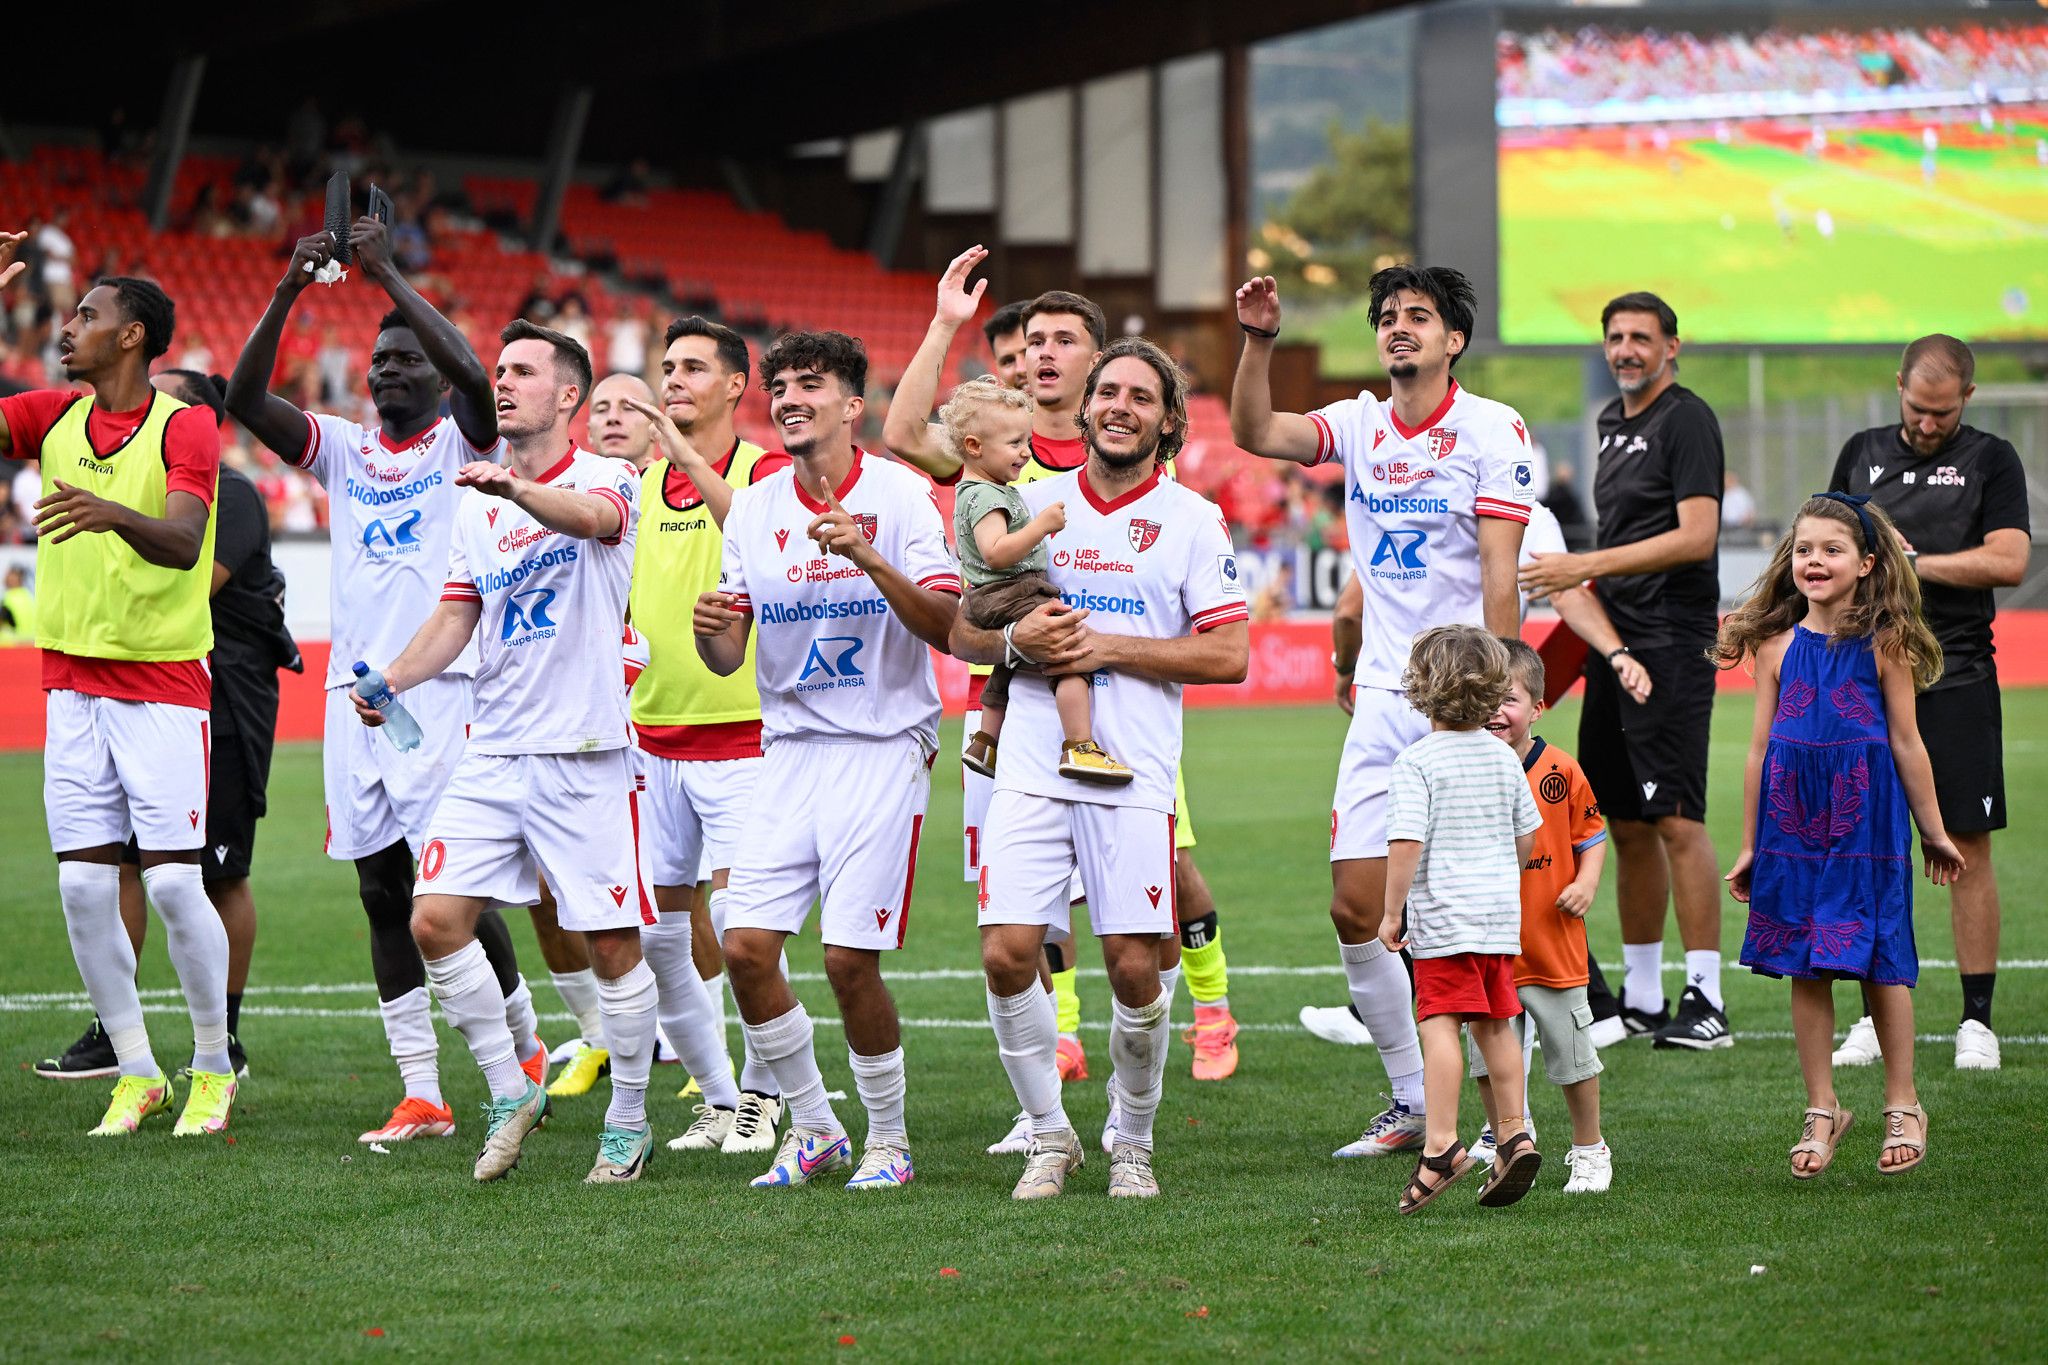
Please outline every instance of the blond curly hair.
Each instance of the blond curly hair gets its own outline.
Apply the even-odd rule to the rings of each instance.
[[[958,384],[937,415],[943,428],[945,449],[957,460],[965,464],[964,436],[968,434],[983,435],[981,420],[988,411],[1007,408],[1030,414],[1035,410],[1035,402],[1027,392],[1006,387],[991,376],[982,376]]]
[[[1500,640],[1482,628],[1463,624],[1433,627],[1416,637],[1402,683],[1409,703],[1434,723],[1456,731],[1480,728],[1498,710],[1511,685],[1509,653]]]

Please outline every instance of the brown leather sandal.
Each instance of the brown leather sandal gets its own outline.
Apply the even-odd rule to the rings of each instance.
[[[1805,1110],[1802,1140],[1789,1150],[1788,1156],[1795,1157],[1803,1152],[1821,1157],[1819,1165],[1803,1170],[1795,1164],[1792,1168],[1793,1177],[1804,1180],[1815,1178],[1831,1165],[1839,1143],[1853,1125],[1853,1113],[1845,1108],[1830,1109],[1819,1107],[1810,1107]],[[1824,1119],[1831,1122],[1830,1135],[1824,1140],[1816,1135],[1817,1122]]]
[[[1884,1175],[1897,1175],[1914,1168],[1924,1160],[1927,1148],[1928,1118],[1923,1108],[1917,1104],[1906,1106],[1886,1106],[1881,1110],[1886,1126],[1886,1133],[1881,1146],[1880,1158],[1883,1152],[1903,1148],[1912,1153],[1911,1160],[1890,1166],[1883,1165],[1881,1159],[1877,1170]],[[1917,1139],[1907,1136],[1905,1122],[1909,1116],[1919,1119],[1920,1134]]]
[[[1481,1190],[1477,1202],[1484,1207],[1504,1207],[1519,1201],[1532,1187],[1541,1164],[1541,1157],[1527,1131],[1522,1129],[1498,1146],[1493,1173]]]
[[[1419,1157],[1416,1169],[1399,1200],[1399,1212],[1404,1215],[1416,1212],[1434,1199],[1447,1188],[1480,1164],[1469,1153],[1462,1143],[1455,1143],[1451,1148],[1435,1157],[1424,1155]],[[1422,1176],[1425,1169],[1441,1177],[1433,1184],[1425,1183]]]
[[[963,766],[979,775],[994,778],[998,740],[984,731],[977,730],[971,737],[962,757]]]

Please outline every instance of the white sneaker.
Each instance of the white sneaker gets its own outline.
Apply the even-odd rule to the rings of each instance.
[[[591,1045],[578,1036],[572,1036],[548,1052],[548,1060],[551,1066],[559,1065],[568,1061],[579,1052]]]
[[[1084,1164],[1083,1146],[1077,1134],[1070,1130],[1065,1133],[1036,1139],[1030,1143],[1030,1155],[1012,1196],[1015,1200],[1035,1200],[1056,1197],[1063,1193],[1067,1177]]]
[[[1111,1198],[1156,1198],[1161,1192],[1152,1167],[1152,1151],[1132,1144],[1118,1143],[1111,1154],[1111,1170],[1108,1193]]]
[[[1975,1020],[1966,1020],[1961,1023],[1956,1036],[1955,1067],[1962,1070],[1999,1070],[2001,1065],[2000,1045],[1995,1034],[1990,1028]]]
[[[1359,1139],[1336,1150],[1332,1155],[1342,1159],[1386,1156],[1408,1151],[1418,1151],[1424,1147],[1426,1128],[1425,1115],[1419,1111],[1411,1111],[1397,1102],[1390,1102],[1389,1107],[1371,1121]]]
[[[1612,1173],[1611,1151],[1604,1142],[1599,1147],[1589,1150],[1568,1148],[1565,1159],[1570,1172],[1563,1192],[1573,1194],[1606,1192],[1611,1185]]]
[[[1589,1029],[1589,1038],[1598,1051],[1617,1045],[1626,1039],[1628,1035],[1626,1022],[1619,1014],[1597,1021]]]
[[[1842,1044],[1833,1054],[1832,1062],[1835,1067],[1867,1066],[1879,1060],[1881,1054],[1872,1018],[1866,1015],[1857,1019],[1850,1029]]]
[[[1370,1046],[1374,1043],[1371,1033],[1348,1007],[1303,1007],[1299,1012],[1299,1019],[1303,1027],[1315,1037],[1341,1045]]]
[[[1007,1155],[1028,1153],[1033,1147],[1029,1113],[1019,1113],[1005,1136],[985,1149],[988,1155]]]
[[[782,1113],[783,1105],[780,1097],[763,1096],[747,1091],[742,1091],[730,1131],[725,1136],[720,1149],[725,1154],[753,1153],[777,1150],[776,1132]]]
[[[704,1102],[694,1107],[697,1118],[686,1131],[666,1144],[670,1151],[722,1151],[723,1143],[732,1130],[736,1116],[735,1110],[718,1108]]]
[[[1468,1153],[1475,1161],[1490,1167],[1494,1164],[1497,1158],[1497,1141],[1489,1123],[1483,1127],[1474,1142],[1468,1149]]]

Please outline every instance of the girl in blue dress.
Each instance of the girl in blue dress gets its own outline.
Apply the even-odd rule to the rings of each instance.
[[[1941,821],[1928,759],[1917,728],[1915,694],[1940,677],[1941,651],[1922,616],[1919,583],[1901,538],[1883,511],[1860,496],[1824,493],[1805,502],[1752,594],[1723,624],[1713,657],[1724,668],[1752,661],[1756,680],[1755,722],[1745,773],[1743,840],[1727,883],[1750,910],[1740,961],[1762,975],[1791,978],[1793,1031],[1808,1098],[1801,1139],[1790,1151],[1793,1176],[1811,1180],[1829,1165],[1854,1116],[1838,1105],[1833,1083],[1834,980],[1863,981],[1881,1047],[1886,1082],[1879,1173],[1899,1174],[1925,1159],[1928,1123],[1913,1082],[1914,1021],[1911,995],[1918,969],[1912,926],[1912,816],[1919,824],[1926,874],[1935,885],[1949,885],[1965,868]]]

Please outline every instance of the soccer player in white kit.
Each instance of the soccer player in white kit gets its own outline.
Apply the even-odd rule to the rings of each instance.
[[[517,1165],[525,1136],[547,1114],[547,1093],[518,1063],[500,989],[473,931],[488,903],[530,904],[541,870],[554,891],[561,928],[583,934],[598,981],[603,1031],[611,1055],[612,1095],[590,1183],[636,1180],[653,1145],[644,1105],[656,1029],[657,986],[641,954],[639,927],[654,920],[619,668],[637,512],[638,477],[629,464],[575,448],[568,427],[591,384],[589,355],[574,339],[521,320],[504,328],[494,391],[510,463],[470,462],[454,480],[473,491],[459,503],[442,599],[400,655],[382,668],[390,689],[403,694],[446,667],[477,640],[477,714],[455,772],[430,820],[415,893],[413,930],[442,1014],[466,1039],[489,1085],[486,1143],[473,1171],[478,1181],[498,1179]],[[366,725],[383,719],[351,692]]]
[[[792,1125],[758,1186],[801,1185],[849,1162],[851,1141],[828,1101],[814,1052],[812,1022],[777,965],[783,945],[819,900],[825,966],[841,1010],[857,1090],[870,1118],[863,1156],[848,1189],[897,1189],[913,1179],[904,1112],[906,1082],[898,1016],[880,973],[881,954],[904,943],[940,708],[930,648],[946,648],[962,589],[935,499],[922,476],[855,447],[868,359],[858,340],[835,332],[786,334],[760,362],[772,416],[795,465],[734,493],[726,524],[721,587],[698,598],[694,621],[699,652],[713,672],[727,677],[742,667],[750,634],[755,635],[764,753],[743,840],[735,853],[726,892],[723,951],[750,1047],[779,1081]]]
[[[1088,374],[1079,422],[1089,453],[1082,469],[1028,485],[1022,492],[1032,512],[1063,502],[1067,525],[1053,537],[1050,573],[1062,596],[999,635],[956,625],[953,646],[962,657],[993,660],[1005,651],[1042,664],[1047,674],[1092,674],[1097,692],[1092,708],[1097,734],[1139,774],[1124,787],[1104,787],[1060,777],[1055,764],[1060,728],[1050,688],[1018,675],[997,767],[979,883],[979,917],[989,1010],[1002,1061],[1032,1126],[1030,1156],[1013,1196],[1025,1200],[1058,1195],[1083,1152],[1061,1101],[1054,1005],[1037,981],[1036,960],[1048,926],[1068,926],[1070,879],[1078,870],[1113,992],[1109,1194],[1147,1198],[1160,1192],[1152,1167],[1152,1125],[1163,1091],[1171,999],[1159,965],[1159,946],[1176,935],[1174,773],[1181,755],[1181,686],[1242,681],[1249,665],[1248,607],[1229,534],[1215,505],[1162,474],[1186,433],[1186,380],[1170,357],[1144,338],[1124,338],[1106,346]]]
[[[1423,1146],[1422,1063],[1406,971],[1377,939],[1385,899],[1387,783],[1394,757],[1430,731],[1430,723],[1408,704],[1400,684],[1413,639],[1422,629],[1441,624],[1477,624],[1500,636],[1517,633],[1520,613],[1516,566],[1534,474],[1526,426],[1511,408],[1461,390],[1449,371],[1472,337],[1475,297],[1463,274],[1442,267],[1396,266],[1376,273],[1368,286],[1380,357],[1391,378],[1392,398],[1384,403],[1368,392],[1306,415],[1273,411],[1268,366],[1282,316],[1273,278],[1253,278],[1236,292],[1236,318],[1247,337],[1231,395],[1232,430],[1238,445],[1255,453],[1309,465],[1339,459],[1345,469],[1352,562],[1366,596],[1352,720],[1342,759],[1331,823],[1332,915],[1354,1008],[1376,1042],[1389,1077],[1392,1101],[1338,1157],[1386,1155]]]
[[[352,662],[386,660],[398,652],[440,595],[457,502],[456,473],[466,464],[501,452],[490,379],[468,340],[405,280],[392,259],[385,225],[365,216],[350,231],[358,266],[395,304],[379,325],[366,380],[380,424],[369,429],[346,417],[306,413],[267,389],[290,312],[312,277],[307,267],[325,264],[338,244],[326,231],[302,239],[236,364],[225,395],[229,412],[280,458],[314,475],[327,490],[331,520],[330,611],[332,638],[326,688],[323,764],[329,857],[353,862],[370,931],[370,954],[387,1041],[405,1087],[390,1116],[359,1139],[382,1143],[454,1134],[454,1118],[441,1091],[426,975],[410,930],[412,882],[429,815],[453,771],[471,715],[475,647],[467,645],[442,674],[415,687],[406,702],[424,732],[420,747],[404,754],[354,721],[348,698]],[[507,1000],[523,1063],[537,1078],[545,1074],[530,992],[519,975],[508,930],[494,908],[479,920],[478,933]]]

